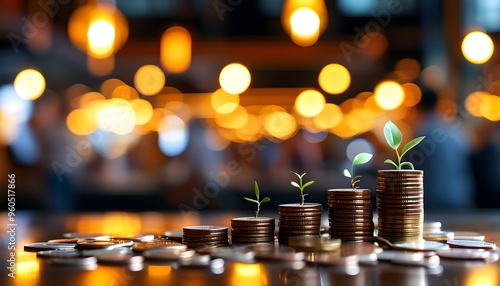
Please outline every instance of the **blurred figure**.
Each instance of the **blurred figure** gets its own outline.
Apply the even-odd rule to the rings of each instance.
[[[470,208],[475,207],[473,171],[470,162],[471,157],[469,141],[463,121],[445,121],[443,115],[438,112],[436,108],[438,99],[435,91],[423,89],[422,100],[416,107],[412,123],[415,136],[427,136],[424,140],[406,155],[408,160],[414,164],[415,169],[420,169],[424,171],[424,204],[426,210],[437,210]]]

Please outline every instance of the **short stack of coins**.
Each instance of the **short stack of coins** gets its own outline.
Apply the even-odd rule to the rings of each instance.
[[[305,236],[319,236],[320,234],[322,210],[322,205],[315,203],[307,203],[303,204],[283,204],[279,205],[279,231],[278,235],[279,243],[282,244],[288,245],[288,241],[290,237]]]
[[[374,228],[372,207],[371,204],[371,191],[367,189],[331,189],[327,191],[328,201],[329,233],[331,238],[337,238],[343,241],[373,241],[373,232]]]
[[[274,243],[275,237],[275,222],[274,218],[244,217],[231,219],[231,238],[232,244],[240,244],[263,243]]]
[[[423,183],[423,171],[419,170],[379,170],[377,176],[376,202],[378,215],[378,236],[382,237],[392,242],[399,241],[421,241],[423,237],[424,206]]]
[[[183,228],[183,234],[182,243],[186,245],[189,248],[195,248],[209,246],[228,246],[228,227],[222,226],[188,226]]]

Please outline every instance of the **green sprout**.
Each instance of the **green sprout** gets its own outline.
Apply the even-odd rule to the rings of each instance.
[[[257,205],[257,209],[255,213],[255,217],[257,218],[260,211],[260,204],[263,203],[271,201],[269,197],[264,197],[261,201],[260,198],[260,194],[259,187],[257,181],[254,182],[255,193],[256,199],[252,199],[250,198],[244,197],[245,200],[256,203]]]
[[[402,134],[396,125],[389,120],[384,127],[384,135],[386,140],[390,147],[396,151],[397,159],[397,164],[390,159],[386,159],[383,163],[388,163],[394,165],[398,171],[404,166],[409,166],[413,171],[415,166],[410,162],[401,162],[403,156],[411,149],[421,142],[426,136],[421,136],[411,140],[403,148],[401,154],[399,154],[398,149],[402,141]]]
[[[349,178],[351,178],[351,185],[352,189],[356,189],[360,187],[356,185],[356,184],[360,182],[361,175],[354,176],[354,166],[364,164],[371,160],[373,156],[372,154],[366,153],[359,153],[353,159],[350,173],[348,169],[344,169],[343,171],[343,175]]]
[[[304,205],[305,197],[305,196],[309,194],[304,194],[304,189],[314,183],[314,181],[310,181],[303,184],[303,177],[307,174],[305,173],[304,173],[300,175],[298,173],[291,171],[293,173],[299,178],[299,183],[295,182],[296,181],[291,181],[291,185],[295,187],[299,188],[300,192],[301,200],[301,205]]]

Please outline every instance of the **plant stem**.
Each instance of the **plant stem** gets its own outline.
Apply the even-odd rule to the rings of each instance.
[[[398,166],[395,168],[398,170],[402,169],[401,168],[401,158],[397,149],[396,148],[396,152],[398,160]]]
[[[257,208],[255,216],[255,218],[257,218],[260,211],[260,202],[257,203]]]

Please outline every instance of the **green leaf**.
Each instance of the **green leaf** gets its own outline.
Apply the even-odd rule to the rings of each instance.
[[[260,192],[259,187],[257,181],[254,181],[255,194],[257,199],[258,201],[259,199]]]
[[[269,197],[265,197],[259,202],[262,203],[269,202],[270,200],[270,198]]]
[[[343,171],[343,175],[346,177],[351,178],[352,177],[350,173],[347,169],[344,169]]]
[[[402,162],[400,166],[401,167],[405,166],[405,165],[409,166],[413,171],[414,169],[414,167],[412,163],[410,162]]]
[[[252,199],[245,197],[244,198],[245,200],[256,203],[260,203],[259,202],[253,199]]]
[[[391,148],[397,150],[397,149],[401,143],[402,139],[402,134],[401,132],[396,125],[389,120],[385,125],[384,128],[384,136],[387,142]]]
[[[291,185],[295,187],[300,188],[300,186],[298,185],[299,184],[293,181],[291,181]]]
[[[388,163],[394,165],[394,167],[398,168],[398,166],[395,162],[390,159],[386,159],[384,162],[384,163]]]
[[[422,137],[418,137],[412,140],[405,145],[402,150],[401,156],[402,158],[404,154],[421,142],[425,137],[426,136],[420,136]]]
[[[358,153],[354,158],[353,163],[352,161],[353,166],[356,165],[364,164],[371,160],[371,159],[373,156],[372,154],[366,153]]]
[[[306,183],[303,185],[303,188],[305,188],[313,184],[315,181],[310,181]]]
[[[294,173],[297,177],[302,178],[300,177],[302,176],[297,173],[293,171],[290,172]]]

